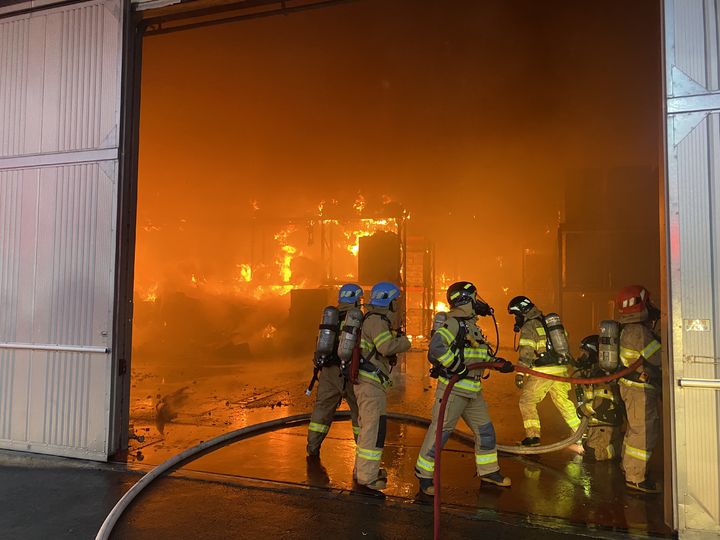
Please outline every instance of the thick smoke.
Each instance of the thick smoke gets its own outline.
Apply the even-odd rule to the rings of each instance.
[[[408,234],[434,243],[438,287],[460,278],[475,281],[482,295],[497,309],[505,345],[512,341],[511,322],[504,309],[510,296],[535,292],[547,311],[558,308],[558,227],[567,219],[566,188],[590,169],[604,178],[619,166],[647,172],[629,180],[656,199],[660,104],[659,14],[656,2],[487,1],[459,0],[422,4],[408,0],[366,0],[300,13],[147,38],[144,43],[136,275],[135,348],[136,366],[156,355],[185,357],[192,351],[234,358],[255,354],[288,354],[278,343],[289,306],[288,295],[256,293],[255,285],[317,287],[323,282],[328,265],[320,260],[320,242],[305,224],[322,216],[318,206],[323,201],[343,218],[357,217],[353,204],[362,195],[368,211],[383,216],[389,200],[409,211]],[[278,233],[295,224],[285,243],[295,249],[287,282],[281,275]],[[342,280],[354,263],[353,256],[335,247],[337,279]],[[645,266],[627,274],[629,279],[645,279],[660,262],[652,248]],[[574,343],[593,328],[582,318],[582,324],[566,321]],[[602,216],[608,209],[590,202],[586,212]],[[589,183],[585,198],[591,202],[599,195]],[[596,256],[607,257],[614,248],[606,244]],[[252,265],[252,288],[244,265]],[[657,223],[652,210],[644,220]]]

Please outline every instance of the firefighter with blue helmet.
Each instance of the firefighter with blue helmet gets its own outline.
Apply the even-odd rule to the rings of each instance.
[[[495,431],[482,390],[482,369],[468,370],[467,365],[480,362],[500,362],[502,366],[499,371],[510,372],[514,369],[511,363],[501,358],[492,357],[484,337],[476,322],[479,316],[492,315],[492,309],[477,296],[477,289],[472,283],[464,281],[455,283],[448,288],[447,297],[451,309],[447,314],[446,322],[433,335],[429,344],[428,358],[434,366],[431,375],[438,378],[431,423],[422,445],[416,462],[415,473],[419,480],[421,492],[429,496],[434,496],[433,480],[436,451],[436,432],[441,402],[451,377],[456,374],[459,378],[448,397],[442,432],[442,445],[448,440],[460,418],[464,420],[475,436],[475,461],[477,474],[482,482],[504,487],[511,486],[511,480],[500,472],[497,452]]]
[[[353,388],[340,366],[340,360],[335,353],[330,360],[324,362],[319,373],[316,400],[309,425],[307,439],[307,456],[312,457],[319,456],[321,445],[328,433],[336,411],[344,398],[350,408],[353,433],[356,439],[359,432],[358,415],[358,407]],[[360,302],[363,295],[363,289],[358,285],[349,283],[342,286],[338,293],[339,331],[342,327],[346,316],[351,309],[360,307]]]
[[[387,481],[387,474],[380,466],[386,431],[386,392],[391,385],[390,372],[396,361],[396,355],[410,350],[411,342],[398,328],[398,300],[400,296],[399,286],[389,282],[380,282],[372,287],[371,296],[363,322],[361,336],[361,358],[355,390],[358,405],[360,431],[357,439],[355,469],[355,478],[358,485],[376,492],[385,488]]]

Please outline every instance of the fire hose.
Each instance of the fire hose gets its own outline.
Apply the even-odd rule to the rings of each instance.
[[[434,492],[434,539],[439,540],[440,534],[441,484],[441,475],[442,437],[446,406],[448,398],[455,384],[461,379],[455,375],[450,378],[442,397],[437,422],[435,437],[435,458],[433,478]],[[588,378],[564,377],[542,373],[521,365],[514,365],[514,371],[550,380],[578,384],[602,384],[616,380],[635,371],[642,363],[644,359],[640,358],[632,365],[622,370],[610,375],[600,377]],[[505,452],[521,454],[530,454],[545,453],[562,448],[577,441],[584,433],[587,428],[590,419],[585,417],[575,433],[566,439],[557,443],[543,447],[528,448],[516,446],[504,446],[498,445],[497,449]],[[499,369],[504,364],[500,362],[482,362],[467,365],[468,371],[479,369]]]
[[[187,449],[155,467],[146,474],[124,494],[108,514],[96,536],[96,540],[108,540],[115,525],[123,513],[142,491],[156,479],[182,465],[190,462],[212,451],[228,444],[280,429],[288,428],[310,423],[310,414],[299,414],[248,426],[226,433]],[[424,418],[408,414],[387,412],[388,419],[429,427],[430,421]],[[337,411],[333,420],[350,420],[350,411]],[[472,444],[474,438],[461,433],[454,433],[458,438],[464,442]]]
[[[236,441],[245,439],[275,430],[306,424],[310,422],[310,414],[300,414],[248,426],[223,434],[185,450],[153,468],[125,493],[108,514],[96,536],[96,540],[108,540],[115,525],[123,513],[141,492],[156,479],[182,465],[190,462],[215,449]],[[458,379],[452,376],[445,391],[439,413],[436,441],[436,465],[434,479],[436,493],[434,507],[435,538],[439,538],[440,490],[440,468],[442,446],[438,443],[441,437],[447,396]],[[588,379],[558,377],[536,372],[522,366],[515,366],[516,371],[520,371],[541,377],[581,384],[597,384],[613,380],[629,373],[639,366],[640,360],[632,366],[611,376]],[[545,447],[528,448],[513,446],[497,446],[498,450],[511,453],[526,454],[548,452],[561,448],[577,439],[578,433],[583,433],[589,421],[586,417],[576,433],[567,439]],[[426,419],[412,415],[388,412],[387,418],[427,426],[431,423]],[[469,365],[468,369],[497,368],[502,364],[486,362]],[[335,414],[335,420],[346,420],[350,418],[350,411],[340,411]],[[472,438],[466,435],[455,433],[464,442],[472,442]]]

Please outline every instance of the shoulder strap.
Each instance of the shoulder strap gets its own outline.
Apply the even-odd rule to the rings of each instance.
[[[381,313],[373,312],[369,312],[364,315],[362,320],[363,324],[369,317],[374,315],[380,317],[387,323],[389,328],[391,327],[391,323],[388,317]],[[377,353],[377,348],[373,341],[373,347],[371,351],[366,358],[362,358],[368,363]],[[361,333],[362,336],[362,330]]]
[[[465,343],[467,334],[467,328],[463,320],[456,317],[452,317],[457,321],[458,325],[458,331],[455,337],[455,345],[457,349],[460,359],[464,362],[465,359],[464,356]],[[448,328],[447,322],[443,327]]]

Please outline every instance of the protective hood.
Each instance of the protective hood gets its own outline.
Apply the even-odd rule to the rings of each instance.
[[[525,319],[527,320],[534,319],[538,319],[542,317],[542,312],[535,306],[533,306],[525,315]]]
[[[472,303],[469,303],[453,308],[448,312],[448,316],[457,318],[462,319],[471,319],[476,317],[474,312]]]
[[[368,306],[367,313],[375,313],[383,315],[388,318],[391,322],[392,327],[394,328],[397,320],[397,312],[390,311],[390,309],[385,307],[372,306]]]
[[[639,323],[646,322],[649,318],[649,313],[647,308],[645,306],[642,311],[634,313],[624,314],[620,315],[619,320],[620,324]]]
[[[341,303],[337,305],[337,308],[340,313],[346,313],[352,309],[356,308],[355,304]]]

